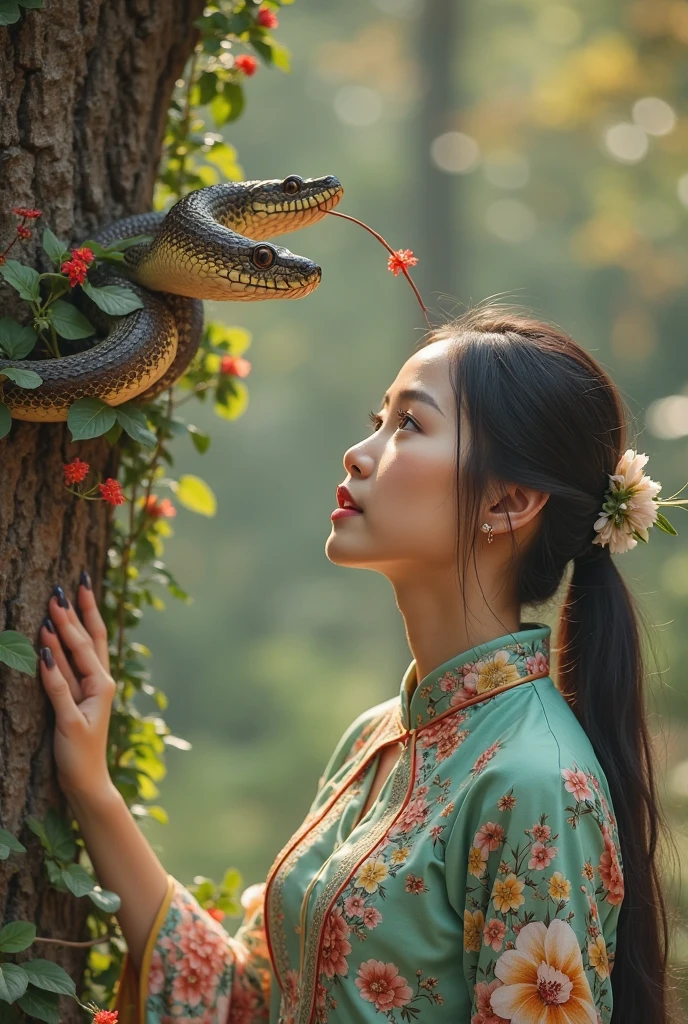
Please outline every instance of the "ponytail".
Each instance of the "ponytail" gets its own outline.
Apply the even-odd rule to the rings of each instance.
[[[620,908],[613,976],[613,1022],[663,1024],[667,1020],[666,981],[668,946],[668,923],[656,860],[657,842],[663,826],[656,793],[650,740],[645,715],[643,691],[644,671],[637,610],[632,597],[607,548],[590,546],[591,551],[576,559],[559,623],[559,687],[586,731],[607,779],[617,822],[625,891]]]

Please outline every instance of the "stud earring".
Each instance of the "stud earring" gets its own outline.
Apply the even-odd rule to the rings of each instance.
[[[488,534],[488,538],[487,540],[488,544],[491,544],[493,540],[493,526],[487,523],[483,523],[480,529]]]

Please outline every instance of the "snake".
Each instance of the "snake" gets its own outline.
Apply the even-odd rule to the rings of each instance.
[[[7,367],[35,367],[43,382],[34,389],[24,389],[5,379],[0,397],[15,419],[37,422],[66,421],[71,404],[88,396],[113,407],[134,399],[145,403],[173,385],[185,372],[201,344],[203,329],[203,300],[248,301],[301,298],[311,293],[320,283],[322,271],[316,263],[270,241],[274,237],[315,223],[339,202],[344,190],[335,176],[311,178],[290,175],[283,179],[224,182],[196,189],[183,196],[169,210],[145,212],[119,219],[91,237],[103,248],[126,237],[151,236],[150,240],[136,242],[124,251],[124,260],[115,264],[99,264],[89,271],[88,280],[97,286],[123,283],[141,299],[142,307],[121,316],[106,315],[81,292],[80,303],[102,335],[85,350],[55,358],[31,360],[0,359],[0,375]]]

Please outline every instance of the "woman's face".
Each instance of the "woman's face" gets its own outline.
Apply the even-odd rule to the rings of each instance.
[[[454,565],[457,532],[456,481],[456,406],[449,376],[449,340],[442,340],[420,349],[405,362],[388,392],[388,401],[374,410],[381,416],[369,436],[347,450],[343,461],[347,475],[342,481],[364,514],[335,519],[324,549],[328,559],[336,564],[377,570],[395,581],[401,582],[415,572],[450,569]],[[462,421],[462,450],[467,427]],[[411,388],[416,395],[403,394]]]

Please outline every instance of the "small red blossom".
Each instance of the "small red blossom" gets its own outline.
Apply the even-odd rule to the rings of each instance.
[[[261,7],[258,12],[256,21],[258,25],[267,29],[276,29],[279,23],[277,16],[271,9],[265,7]]]
[[[90,469],[90,465],[77,457],[71,462],[63,465],[65,484],[70,484],[79,483],[83,481],[87,475]]]
[[[93,1024],[118,1024],[118,1011],[101,1010],[95,1011],[93,1018]]]
[[[408,249],[403,250],[399,249],[389,256],[387,265],[388,269],[396,276],[406,268],[416,265],[418,262],[418,258],[414,256],[412,250]]]
[[[235,57],[234,65],[237,69],[243,72],[246,76],[250,77],[254,75],[258,67],[258,63],[256,58],[247,54],[242,54]]]
[[[72,288],[78,284],[82,284],[87,275],[87,266],[84,262],[77,260],[70,260],[62,263],[61,268],[62,272],[69,274],[69,283]]]
[[[160,500],[155,495],[149,495],[146,499],[144,505],[146,513],[156,519],[162,517],[168,518],[175,517],[178,512],[172,502],[167,498]]]
[[[31,237],[31,231],[22,225],[17,226],[17,234],[20,238],[27,239]]]
[[[224,375],[233,375],[244,378],[250,373],[251,362],[241,357],[228,356],[222,357],[220,365],[220,373]]]
[[[43,215],[41,210],[30,208],[18,207],[13,209],[14,214],[27,219],[35,219]]]
[[[88,264],[94,260],[94,253],[89,247],[80,247],[71,250],[73,259],[82,261]]]
[[[112,478],[107,478],[104,483],[98,485],[104,501],[115,506],[123,504],[126,500],[122,491],[120,483],[116,480]]]
[[[208,908],[207,913],[214,919],[219,922],[220,922],[224,919],[225,913],[224,911],[218,908]]]

